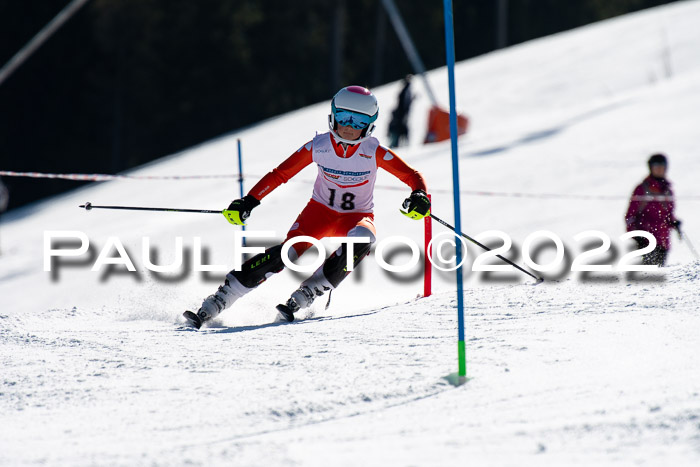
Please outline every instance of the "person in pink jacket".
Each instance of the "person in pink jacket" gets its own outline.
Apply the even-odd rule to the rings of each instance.
[[[664,266],[670,246],[671,229],[678,229],[681,223],[674,215],[674,200],[670,182],[665,178],[668,164],[666,156],[662,154],[655,154],[650,157],[648,163],[650,174],[634,189],[625,218],[627,231],[642,230],[649,232],[655,237],[657,244],[655,249],[650,253],[643,255],[642,264]],[[640,249],[648,246],[648,240],[642,237],[634,237]]]

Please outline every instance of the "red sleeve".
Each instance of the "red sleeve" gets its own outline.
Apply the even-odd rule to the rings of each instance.
[[[407,164],[395,153],[390,149],[380,145],[376,153],[377,166],[382,168],[390,173],[409,186],[414,190],[422,190],[427,192],[427,186],[423,177],[419,172]]]
[[[285,183],[307,166],[313,161],[312,154],[312,146],[310,141],[284,161],[277,167],[263,177],[248,193],[257,199],[261,200],[276,188]]]

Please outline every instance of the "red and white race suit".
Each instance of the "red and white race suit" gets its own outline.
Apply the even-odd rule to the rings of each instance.
[[[407,164],[390,149],[380,145],[376,138],[370,137],[358,144],[345,147],[334,140],[330,131],[316,136],[261,179],[248,193],[260,201],[280,185],[285,183],[314,161],[319,168],[311,199],[290,230],[287,238],[302,235],[307,235],[318,239],[328,236],[344,236],[354,226],[363,225],[375,233],[373,222],[373,201],[374,187],[378,168],[384,169],[414,189],[428,190],[421,174]],[[300,255],[309,245],[298,244],[300,248],[295,247]]]

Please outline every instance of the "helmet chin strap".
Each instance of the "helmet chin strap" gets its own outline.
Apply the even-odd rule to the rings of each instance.
[[[354,145],[362,142],[369,138],[375,127],[374,123],[370,125],[365,133],[365,136],[363,136],[354,140],[350,140],[340,137],[334,129],[334,125],[333,116],[329,114],[329,128],[331,133],[336,140],[347,144]]]

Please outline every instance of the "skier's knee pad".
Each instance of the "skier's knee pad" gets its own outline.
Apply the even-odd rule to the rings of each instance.
[[[231,271],[231,273],[244,287],[253,288],[263,282],[270,276],[283,270],[284,266],[281,255],[282,245],[278,245],[267,249],[264,252],[254,256],[245,262],[241,267],[241,271]]]
[[[328,281],[335,289],[349,273],[347,268],[349,247],[344,243],[341,248],[332,254],[325,262],[323,266],[323,274]],[[357,243],[353,244],[353,267],[357,267],[361,260],[369,254],[372,245],[372,241],[365,243]]]
[[[362,225],[357,225],[348,232],[347,237],[369,237],[370,244],[373,244],[376,240],[374,232],[368,228]]]

